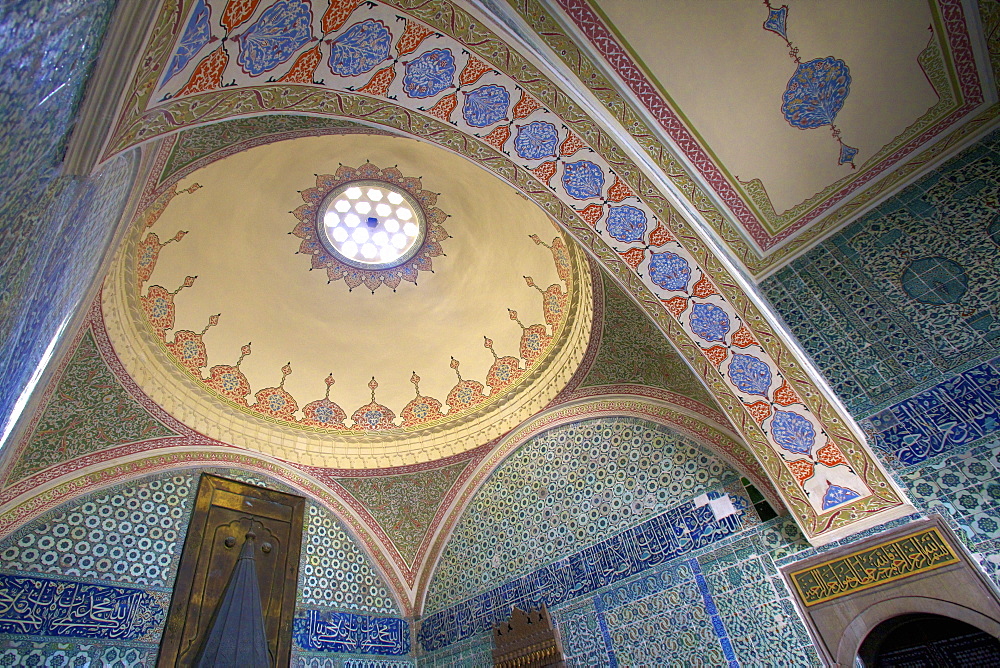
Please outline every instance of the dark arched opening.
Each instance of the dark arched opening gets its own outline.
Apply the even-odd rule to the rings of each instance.
[[[935,614],[915,613],[894,617],[882,622],[869,633],[858,650],[859,663],[866,668],[892,668],[896,667],[919,668],[960,668],[1000,666],[1000,641],[991,635],[965,622]]]

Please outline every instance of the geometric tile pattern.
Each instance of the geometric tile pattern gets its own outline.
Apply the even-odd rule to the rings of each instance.
[[[411,564],[443,499],[470,462],[466,461],[440,468],[403,475],[335,478],[336,482],[343,487],[369,511],[395,546],[407,564]]]
[[[628,384],[643,385],[675,392],[691,398],[705,405],[715,407],[715,401],[681,358],[643,312],[630,300],[606,273],[602,271],[605,299],[605,316],[599,349],[595,360],[579,387]]]
[[[386,586],[375,572],[367,557],[355,541],[350,537],[330,511],[310,501],[307,508],[297,599],[297,609],[315,608],[376,614],[400,614],[398,607]]]
[[[911,466],[946,452],[961,448],[1000,430],[1000,358],[996,358],[987,363],[982,363],[868,417],[859,423],[874,437],[869,440],[875,449],[885,455],[883,459],[892,469]]]
[[[478,634],[489,633],[494,625],[508,618],[513,606],[523,610],[538,608],[542,604],[554,608],[561,604],[617,582],[651,567],[705,547],[741,530],[743,516],[755,516],[745,497],[721,496],[718,490],[712,490],[702,505],[690,500],[621,533],[475,596],[424,617],[416,637],[424,651],[433,651]],[[714,501],[729,501],[733,513],[716,517]]]
[[[159,647],[146,648],[130,647],[125,642],[108,645],[88,642],[84,643],[19,640],[4,638],[0,640],[0,665],[12,668],[33,668],[41,666],[84,668],[88,666],[101,666],[101,668],[154,668]]]
[[[555,560],[659,514],[682,499],[705,492],[733,474],[726,464],[689,440],[664,427],[640,419],[619,417],[586,420],[552,429],[526,442],[499,467],[473,498],[449,540],[428,590],[425,610],[430,613],[535,569],[538,564]]]
[[[100,233],[95,240],[93,228],[109,229],[107,220],[70,216],[87,182],[56,175],[84,86],[115,3],[111,0],[83,0],[71,3],[48,0],[15,0],[5,3],[0,19],[0,68],[12,76],[6,77],[0,99],[0,124],[4,129],[4,139],[0,146],[0,221],[0,285],[4,286],[0,300],[0,358],[0,433],[4,428],[14,404],[64,318],[72,312],[74,294],[79,295],[81,285],[87,285],[96,264],[93,255],[104,251]]]
[[[5,570],[66,576],[157,587],[172,587],[198,478],[195,473],[185,472],[125,484],[89,494],[42,515],[0,542],[0,560]]]
[[[960,452],[953,452],[898,472],[899,478],[917,506],[927,511],[941,514],[948,522],[987,575],[1000,588],[1000,481],[997,476],[1000,466],[1000,437],[995,436],[989,440]]]
[[[1000,129],[908,187],[763,282],[760,287],[854,415],[862,416],[943,379],[964,365],[988,359],[1000,351],[1000,316],[997,312],[997,282],[1000,278]]]
[[[8,485],[43,469],[77,457],[117,445],[176,435],[151,416],[123,388],[102,358],[89,328],[84,334],[62,374],[24,449],[14,464],[6,481]]]

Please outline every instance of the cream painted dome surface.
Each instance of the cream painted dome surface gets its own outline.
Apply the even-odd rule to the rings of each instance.
[[[545,214],[507,184],[459,156],[415,140],[385,136],[345,135],[295,139],[254,148],[203,167],[168,191],[137,220],[104,288],[104,311],[111,337],[128,371],[156,402],[210,437],[304,464],[360,468],[397,465],[442,457],[486,443],[543,407],[567,382],[584,355],[591,325],[591,285],[581,253],[567,243]],[[318,268],[294,231],[301,221],[294,215],[323,177],[368,163],[370,169],[395,168],[402,177],[418,177],[425,211],[444,211],[439,251],[411,282],[350,289],[347,281]]]

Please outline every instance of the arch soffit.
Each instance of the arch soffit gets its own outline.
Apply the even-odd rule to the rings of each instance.
[[[190,95],[161,96],[157,84],[182,26],[176,17],[187,15],[193,0],[164,0],[137,70],[120,106],[118,121],[107,144],[104,157],[174,131],[229,118],[274,113],[310,114],[347,118],[441,144],[492,171],[531,198],[575,237],[639,302],[661,330],[702,377],[763,466],[808,540],[821,544],[906,514],[912,510],[871,452],[850,416],[817,385],[795,358],[796,350],[782,339],[718,257],[608,134],[528,60],[461,8],[444,0],[412,6],[404,0],[389,0],[383,9],[434,34],[436,48],[449,46],[466,61],[459,80],[472,68],[470,87],[484,76],[519,92],[534,114],[550,115],[566,129],[560,155],[545,169],[518,164],[503,148],[511,134],[502,142],[459,120],[450,122],[461,86],[435,103],[369,87],[365,93],[307,84],[239,82],[222,88],[222,73]],[[604,205],[627,199],[658,225],[661,236],[645,245],[622,250],[595,224],[605,215]],[[729,344],[702,346],[692,325],[693,304],[721,311],[734,339]],[[597,197],[602,197],[604,184],[613,184],[602,204],[588,204],[566,172],[570,157],[601,183]],[[767,384],[751,389],[734,377],[731,366],[738,358],[767,376]],[[360,4],[347,16],[354,22],[380,9]],[[562,190],[549,184],[562,165]],[[663,263],[671,264],[672,279],[662,274]],[[456,102],[440,106],[450,95]]]
[[[853,666],[859,649],[868,634],[883,622],[902,615],[917,613],[926,613],[946,616],[969,624],[1000,639],[1000,621],[975,610],[950,601],[920,596],[904,596],[875,603],[857,615],[846,628],[837,647],[836,666]]]

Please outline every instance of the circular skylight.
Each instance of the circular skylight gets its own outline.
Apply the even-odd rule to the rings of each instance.
[[[408,192],[390,183],[381,181],[354,181],[343,184],[329,193],[318,210],[317,227],[329,251],[338,259],[354,267],[369,269],[387,268],[400,265],[412,257],[422,245],[425,229],[422,209]]]

